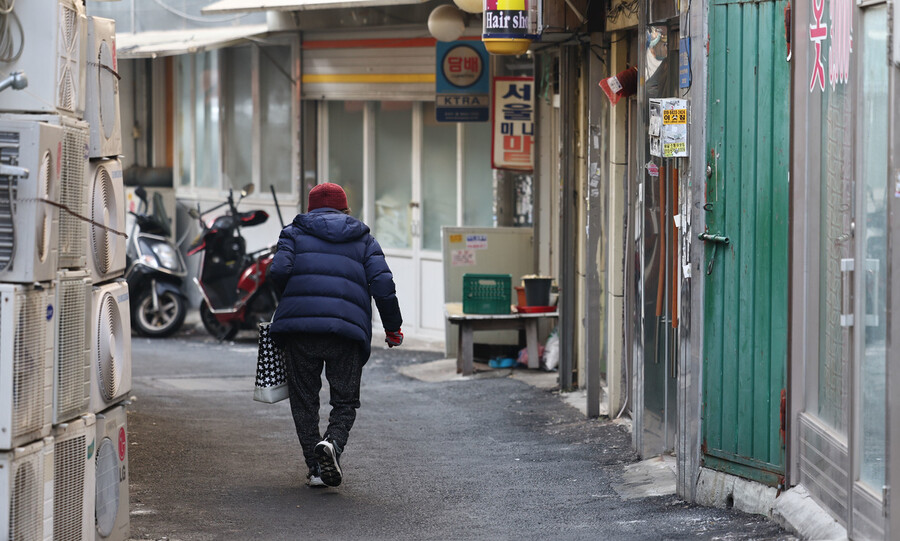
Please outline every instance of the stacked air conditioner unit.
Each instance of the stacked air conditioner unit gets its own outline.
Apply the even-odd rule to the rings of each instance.
[[[127,423],[125,407],[120,405],[111,408],[97,415],[96,432],[97,447],[96,452],[96,507],[95,511],[96,539],[106,541],[126,541],[129,537],[129,489]]]
[[[62,130],[58,126],[32,121],[0,119],[0,281],[28,283],[52,280],[56,273],[59,214],[60,169],[62,148]]]
[[[39,439],[10,451],[0,452],[0,530],[3,539],[16,540],[53,540],[53,504],[54,482],[52,475],[54,464],[54,447],[53,438],[49,437],[44,439]]]
[[[127,284],[123,279],[93,287],[91,327],[91,391],[90,408],[92,412],[98,413],[116,404],[126,398],[131,389],[131,329],[129,309],[129,294]]]
[[[125,205],[122,167],[119,157],[122,151],[114,20],[86,17],[83,0],[19,0],[9,7],[20,23],[9,36],[11,47],[23,46],[20,59],[2,66],[3,72],[26,71],[28,86],[21,90],[8,89],[0,95],[0,482],[0,539],[127,539],[129,527],[127,456],[124,401],[131,389],[131,331],[128,288],[122,277],[126,264]]]
[[[49,435],[51,426],[52,390],[52,328],[53,310],[50,291],[41,286],[0,284],[0,449],[12,449]]]
[[[96,432],[95,415],[86,414],[80,418],[54,427],[53,434],[54,447],[53,486],[53,539],[58,540],[85,541],[94,539],[96,484]]]
[[[0,110],[18,112],[35,112],[67,114],[82,118],[85,109],[86,27],[86,19],[83,4],[80,0],[28,0],[11,6],[20,23],[24,37],[21,42],[21,56],[12,63],[4,64],[4,72],[24,71],[28,79],[28,87],[21,91],[5,91],[0,102]],[[13,33],[11,39],[15,39],[18,33]]]
[[[59,205],[58,260],[58,269],[80,269],[86,266],[87,241],[85,220],[88,216],[87,204],[89,123],[76,118],[63,115],[48,115],[13,113],[0,115],[0,121],[23,121],[35,124],[48,124],[62,129],[62,143],[57,162],[59,171],[58,201]]]
[[[89,154],[91,158],[106,158],[120,155],[122,151],[119,108],[118,80],[115,37],[115,20],[96,17],[88,17],[87,32],[88,38],[86,100],[85,118],[91,126]]]
[[[122,233],[125,228],[125,202],[121,163],[119,159],[91,160],[89,167],[88,201],[89,215],[91,220],[90,229],[88,265],[95,283],[111,280],[124,274],[126,259],[126,239]]]
[[[92,299],[92,289],[89,271],[84,270],[79,271],[61,271],[54,284],[55,298],[55,339],[53,343],[53,423],[57,424],[76,418],[89,411],[91,376],[90,350]]]

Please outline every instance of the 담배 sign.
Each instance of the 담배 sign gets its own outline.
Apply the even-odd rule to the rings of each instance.
[[[664,158],[687,157],[687,99],[662,98],[660,99],[650,99],[649,110],[649,121],[650,151],[651,155]]]
[[[489,55],[481,41],[436,42],[436,122],[487,122],[489,118]]]
[[[532,171],[534,160],[533,156],[534,136],[534,80],[530,77],[495,77],[493,83],[492,115],[492,167],[496,169],[505,169],[521,171]]]

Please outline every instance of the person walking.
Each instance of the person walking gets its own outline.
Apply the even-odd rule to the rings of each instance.
[[[273,341],[284,348],[287,379],[292,416],[308,470],[306,483],[311,487],[340,485],[343,478],[340,459],[360,405],[360,388],[362,369],[370,355],[372,328],[372,298],[379,312],[389,347],[399,346],[403,340],[401,329],[402,320],[392,274],[380,246],[364,223],[350,215],[345,192],[337,183],[323,183],[312,188],[308,195],[308,213],[298,215],[282,230],[268,275],[281,299],[270,326]],[[329,384],[331,412],[324,438],[319,433],[319,396],[323,366]]]

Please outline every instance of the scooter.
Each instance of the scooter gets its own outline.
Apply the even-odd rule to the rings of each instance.
[[[187,313],[187,300],[181,286],[187,269],[180,252],[169,239],[173,235],[160,193],[154,193],[153,213],[148,213],[149,207],[146,190],[140,185],[135,192],[140,201],[137,212],[128,211],[135,219],[126,253],[126,279],[132,304],[132,327],[145,336],[154,337],[165,337],[175,333],[181,326]]]
[[[201,212],[199,207],[189,209],[189,214],[200,222],[201,231],[192,243],[187,252],[189,256],[204,252],[199,271],[199,278],[194,278],[203,298],[199,309],[201,322],[209,333],[220,340],[231,340],[240,329],[257,329],[257,323],[270,321],[278,302],[277,296],[265,277],[274,257],[275,245],[270,246],[250,253],[246,253],[246,242],[241,233],[241,228],[263,224],[268,218],[268,213],[262,210],[239,212],[237,207],[242,199],[253,192],[253,184],[248,184],[242,188],[238,202],[234,201],[233,190],[229,190],[226,202]],[[226,213],[216,218],[209,226],[202,217],[227,205]]]

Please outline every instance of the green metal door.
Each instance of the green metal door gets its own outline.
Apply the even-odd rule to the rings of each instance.
[[[788,239],[789,109],[790,72],[785,41],[784,1],[714,1],[709,16],[708,134],[706,203],[708,231],[701,236],[706,244],[703,419],[703,465],[775,486],[784,472],[784,445],[781,422],[782,393],[786,378],[787,334]]]

